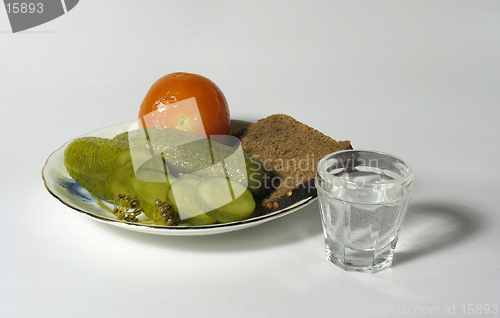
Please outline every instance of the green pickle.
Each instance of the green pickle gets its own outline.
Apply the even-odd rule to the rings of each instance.
[[[167,200],[176,210],[180,215],[181,219],[191,225],[206,225],[215,223],[216,220],[207,215],[199,206],[196,201],[196,192],[198,185],[203,179],[190,176],[187,176],[172,183],[172,184],[167,193]]]
[[[199,183],[196,192],[196,196],[198,204],[204,210],[208,211],[207,215],[223,223],[243,220],[251,216],[255,209],[256,205],[255,201],[250,191],[240,183],[231,179],[223,177],[213,177],[205,179]]]
[[[167,128],[151,128],[146,130],[142,129],[134,130],[124,134],[117,135],[115,138],[119,140],[128,140],[132,146],[145,146],[152,150],[156,155],[162,155],[169,166],[179,174],[193,174],[203,177],[226,176],[246,185],[255,197],[260,197],[264,195],[267,190],[264,188],[265,180],[268,176],[268,172],[259,160],[242,151],[194,134],[175,129]]]
[[[130,178],[134,174],[128,143],[123,141],[96,137],[82,137],[72,141],[67,147],[64,153],[64,163],[69,175],[80,185],[86,189],[95,196],[107,200],[112,200],[118,194],[134,194],[129,182]]]
[[[111,201],[121,195],[123,203],[138,201],[142,212],[156,223],[159,204],[177,214],[175,218],[182,219],[182,224],[193,225],[205,225],[221,222],[231,222],[245,219],[251,216],[256,206],[255,199],[265,195],[264,180],[269,174],[260,161],[242,151],[191,133],[169,128],[154,128],[145,130],[140,129],[118,134],[112,139],[96,137],[83,137],[73,140],[67,147],[64,153],[64,163],[69,175],[79,184],[99,199]]]
[[[139,201],[144,214],[150,218],[153,218],[153,211],[156,200],[166,201],[168,188],[170,187],[170,182],[174,181],[173,177],[169,178],[167,174],[161,171],[141,168],[137,170],[136,174],[131,177],[130,183]]]

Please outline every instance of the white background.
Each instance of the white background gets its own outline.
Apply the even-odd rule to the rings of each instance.
[[[484,1],[172,1],[83,1],[62,17],[27,31],[12,34],[5,9],[0,8],[0,116],[1,141],[0,196],[2,207],[0,222],[0,317],[180,317],[197,315],[211,317],[401,316],[402,312],[419,316],[443,315],[460,316],[466,311],[486,316],[487,306],[500,306],[499,241],[499,187],[500,21],[500,1]],[[393,267],[376,274],[347,273],[326,261],[317,202],[286,217],[243,231],[200,237],[169,237],[132,232],[99,223],[61,204],[45,190],[40,172],[48,156],[70,139],[96,129],[136,119],[140,103],[153,82],[163,75],[177,71],[198,73],[212,79],[227,96],[232,118],[253,121],[275,113],[286,113],[338,140],[350,139],[355,148],[390,152],[405,158],[414,166],[415,184],[414,197],[402,230]]]

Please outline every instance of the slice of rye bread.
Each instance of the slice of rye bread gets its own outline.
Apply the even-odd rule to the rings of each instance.
[[[270,172],[271,177],[267,180],[265,186],[273,189],[270,194],[258,202],[258,209],[265,211],[270,211],[284,208],[308,197],[316,197],[317,193],[314,182],[319,160],[328,154],[341,150],[352,149],[350,141],[336,141],[315,129],[304,124],[287,115],[281,114],[276,114],[259,120],[236,134],[241,141],[241,146],[244,151],[259,159]]]

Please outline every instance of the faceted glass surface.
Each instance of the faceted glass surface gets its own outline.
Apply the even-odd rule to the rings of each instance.
[[[411,198],[412,186],[412,179],[411,168],[408,163],[397,157],[378,152],[358,151],[351,150],[338,152],[327,156],[320,161],[316,180],[326,246],[327,259],[345,270],[376,272],[391,265],[400,229]]]

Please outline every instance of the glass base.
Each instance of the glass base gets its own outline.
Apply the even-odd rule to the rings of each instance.
[[[395,247],[398,239],[396,238],[384,247],[378,250],[372,249],[364,250],[354,249],[347,247],[340,246],[335,242],[327,240],[326,244],[327,258],[332,263],[346,271],[352,271],[374,273],[382,270],[391,266],[392,264]]]

